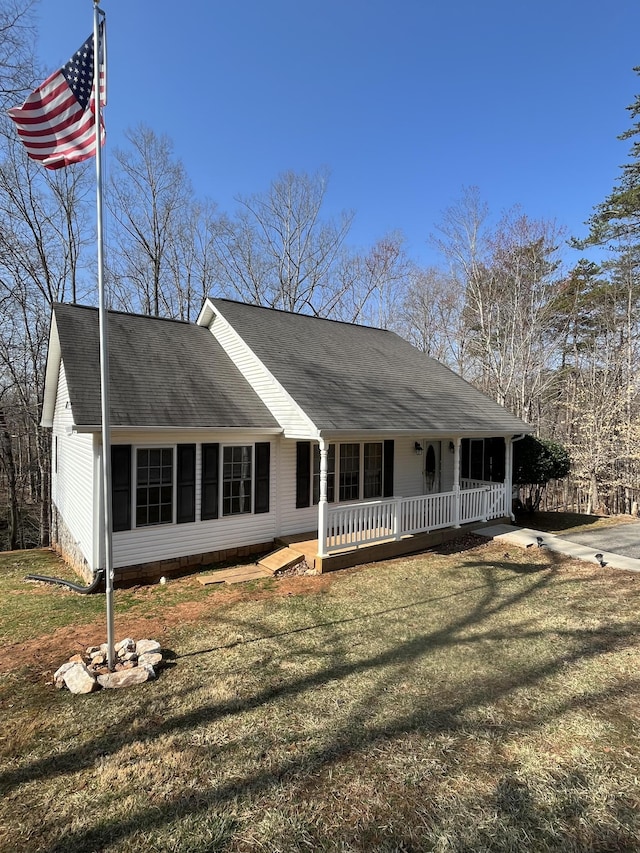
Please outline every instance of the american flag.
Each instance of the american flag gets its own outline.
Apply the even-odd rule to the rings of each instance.
[[[27,98],[22,106],[10,109],[8,113],[18,126],[18,133],[30,157],[41,162],[47,169],[56,169],[91,158],[96,154],[95,99],[93,89],[94,59],[94,39],[92,34],[65,65],[46,80]],[[101,144],[104,144],[105,134],[104,126],[101,119]],[[103,69],[101,63],[101,91],[103,88]]]

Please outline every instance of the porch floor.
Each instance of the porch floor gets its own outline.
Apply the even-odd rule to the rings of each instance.
[[[466,533],[495,524],[500,520],[494,520],[490,522],[476,522],[463,525],[459,528],[445,528],[430,532],[408,535],[399,540],[391,539],[369,545],[355,546],[342,549],[325,557],[318,556],[318,539],[315,531],[289,536],[278,537],[275,541],[303,555],[308,565],[320,573],[332,571],[420,552],[452,540]]]

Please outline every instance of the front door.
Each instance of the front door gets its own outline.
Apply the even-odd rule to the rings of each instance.
[[[424,494],[430,494],[439,492],[441,487],[441,442],[430,442],[425,440],[424,445]]]

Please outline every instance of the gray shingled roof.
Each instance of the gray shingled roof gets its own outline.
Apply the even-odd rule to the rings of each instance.
[[[321,430],[421,430],[429,432],[515,434],[530,430],[526,424],[440,363],[422,353],[393,332],[249,305],[222,299],[210,299],[212,304],[240,335],[291,396]]]
[[[221,428],[231,427],[278,428],[276,421],[208,330],[189,323],[114,312],[109,312],[110,394],[112,426],[196,428],[200,427]],[[54,312],[75,424],[79,426],[101,425],[98,309],[57,303]]]

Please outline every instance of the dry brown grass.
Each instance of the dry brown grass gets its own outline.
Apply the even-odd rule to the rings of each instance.
[[[564,560],[552,553],[485,544],[457,554],[428,554],[335,574],[329,586],[322,578],[310,580],[305,593],[216,602],[193,623],[172,627],[166,638],[177,658],[154,682],[135,689],[77,697],[48,688],[27,669],[1,675],[0,850],[33,853],[252,851],[633,851],[640,849],[638,703],[640,577]],[[180,606],[176,596],[166,607]]]

